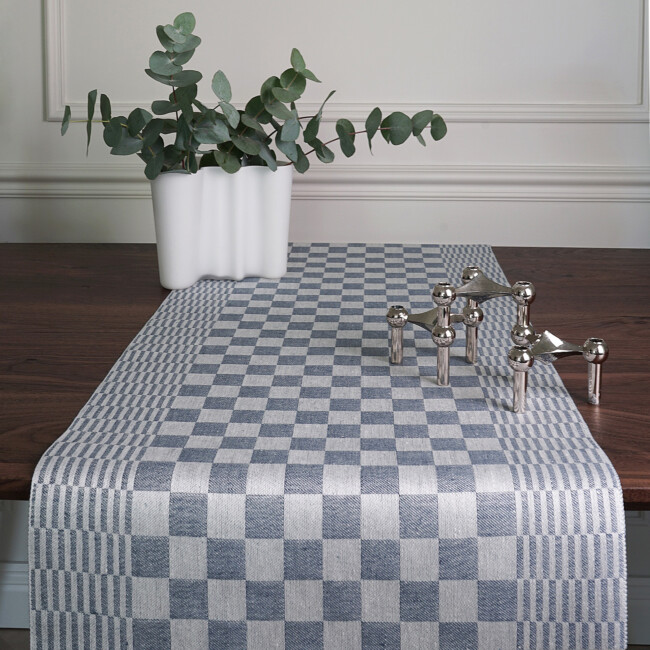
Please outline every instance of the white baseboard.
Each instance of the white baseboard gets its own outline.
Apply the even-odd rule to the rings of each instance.
[[[27,562],[0,562],[0,628],[29,628],[29,575]]]

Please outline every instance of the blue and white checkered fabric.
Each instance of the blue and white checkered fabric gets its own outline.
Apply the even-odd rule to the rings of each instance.
[[[430,309],[433,284],[444,279],[458,283],[463,266],[475,262],[494,280],[506,280],[488,246],[322,245],[292,246],[287,275],[280,281],[204,282],[171,294],[125,352],[68,430],[41,459],[33,482],[30,535],[32,648],[241,649],[334,650],[392,648],[416,649],[619,648],[626,647],[626,566],[622,496],[617,475],[591,435],[553,367],[537,364],[530,374],[527,414],[511,413],[511,375],[505,362],[516,305],[507,299],[486,303],[476,367],[465,364],[462,327],[452,350],[450,387],[436,385],[436,350],[427,332],[406,327],[403,366],[388,364],[386,305],[400,303],[415,311]]]

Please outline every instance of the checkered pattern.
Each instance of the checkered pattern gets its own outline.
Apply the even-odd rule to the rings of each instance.
[[[450,387],[436,386],[436,350],[427,332],[406,327],[403,366],[389,366],[385,315],[387,304],[402,303],[415,312],[431,308],[430,290],[438,280],[457,281],[465,264],[476,263],[494,280],[505,280],[489,247],[334,245],[292,246],[287,275],[280,281],[204,282],[172,294],[136,338],[69,429],[41,460],[33,481],[30,537],[33,648],[285,648],[289,650],[360,648],[624,648],[626,644],[626,573],[622,497],[616,473],[592,437],[552,366],[536,366],[531,373],[527,414],[511,413],[511,376],[505,360],[516,305],[506,299],[486,303],[477,366],[465,365],[462,327],[452,350]]]

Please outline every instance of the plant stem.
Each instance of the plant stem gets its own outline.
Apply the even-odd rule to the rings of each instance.
[[[367,130],[363,130],[361,131],[357,131],[347,134],[351,136],[367,133]],[[326,146],[341,139],[338,137],[333,139],[322,144],[322,146]],[[381,127],[377,131],[391,130],[391,127]],[[315,151],[315,149],[312,149],[304,155],[309,155]]]

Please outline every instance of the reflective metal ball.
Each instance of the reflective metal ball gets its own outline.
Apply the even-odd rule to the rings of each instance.
[[[408,313],[404,307],[400,305],[394,305],[389,308],[386,318],[388,322],[391,327],[404,327],[408,319]]]
[[[456,296],[455,288],[449,282],[442,282],[435,285],[432,294],[432,298],[435,303],[440,306],[448,306],[455,300]]]
[[[512,295],[516,303],[520,305],[529,305],[534,301],[536,292],[533,283],[526,281],[519,281],[514,284],[511,289]]]
[[[516,345],[508,352],[508,364],[514,371],[527,372],[531,368],[534,362],[534,357],[528,348],[520,345]]]
[[[600,364],[604,362],[608,358],[609,352],[608,346],[603,339],[597,338],[588,338],[583,345],[583,356],[585,360],[591,363]]]
[[[484,316],[483,310],[479,307],[465,307],[463,310],[463,322],[466,326],[471,327],[475,327],[479,325],[483,320]]]
[[[536,333],[532,326],[528,325],[527,326],[516,324],[511,328],[511,339],[516,345],[523,346],[532,343]]]
[[[461,278],[463,284],[466,284],[473,279],[478,276],[481,272],[478,266],[474,265],[470,265],[463,270]]]
[[[433,340],[438,346],[442,347],[446,347],[450,346],[453,342],[456,336],[455,331],[452,327],[442,327],[437,325],[432,329],[431,335]]]

